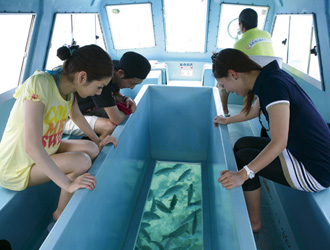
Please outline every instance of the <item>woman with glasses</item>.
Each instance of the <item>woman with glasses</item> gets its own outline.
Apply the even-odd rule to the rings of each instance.
[[[226,124],[244,121],[257,117],[262,112],[265,116],[268,123],[270,138],[260,137],[242,137],[235,143],[234,150],[236,160],[239,171],[235,172],[227,170],[221,172],[218,180],[227,190],[242,185],[253,231],[257,232],[261,229],[260,212],[260,203],[261,193],[259,175],[273,181],[302,191],[313,192],[320,191],[330,186],[330,131],[327,124],[317,110],[310,98],[289,74],[279,68],[278,64],[275,60],[262,68],[242,52],[234,49],[226,49],[212,56],[213,66],[213,73],[219,85],[224,87],[228,92],[233,92],[246,98],[244,107],[241,113],[228,118],[217,116],[214,120],[214,124]],[[254,104],[255,95],[259,97]]]

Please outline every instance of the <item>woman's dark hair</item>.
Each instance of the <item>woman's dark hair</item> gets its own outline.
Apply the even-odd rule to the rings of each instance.
[[[258,24],[258,15],[256,11],[250,8],[243,9],[239,16],[239,23],[242,23],[245,29],[248,30],[253,29],[251,28],[256,28]]]
[[[212,58],[213,65],[212,66],[212,70],[215,78],[219,78],[228,77],[228,70],[233,70],[236,72],[249,72],[255,70],[261,70],[261,66],[252,60],[244,53],[238,50],[234,49],[225,49],[217,53],[213,53]],[[252,90],[248,92],[248,93],[245,99],[245,104],[242,111],[248,113],[250,112],[252,104],[254,100],[255,96]]]
[[[69,47],[65,46],[61,47],[57,50],[57,55],[61,60],[65,61],[63,67],[63,73],[69,76],[72,74],[81,71],[85,71],[87,74],[87,81],[90,82],[96,80],[101,80],[106,77],[112,77],[113,73],[113,63],[111,58],[107,52],[106,52],[100,47],[96,45],[87,45],[80,48],[76,45]]]

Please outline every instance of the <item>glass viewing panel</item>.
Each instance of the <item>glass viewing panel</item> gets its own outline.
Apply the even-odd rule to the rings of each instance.
[[[151,6],[150,2],[145,4],[136,4],[114,5],[110,5],[106,6],[106,8],[110,25],[112,38],[113,40],[115,50],[122,49],[142,48],[149,47],[155,47],[155,41],[153,25],[152,16]]]
[[[22,82],[22,78],[24,73],[25,63],[27,56],[31,36],[34,24],[35,14],[0,14],[0,31],[1,35],[0,44],[0,53],[1,57],[0,64],[0,93],[5,92],[18,86]]]
[[[206,31],[207,3],[209,1],[193,0],[164,0],[164,12],[166,35],[166,52],[204,52],[205,50]]]
[[[274,50],[276,56],[282,57],[284,62],[319,81],[321,81],[321,73],[319,65],[319,51],[316,40],[313,14],[280,14],[276,16],[272,37]]]
[[[201,164],[184,163],[157,162],[151,184],[139,232],[135,249],[180,249],[203,249],[202,212],[202,195],[201,172]]]
[[[50,47],[48,54],[48,58],[46,66],[46,69],[51,69],[59,65],[62,65],[63,63],[56,55],[58,48],[64,45],[71,45],[73,38],[76,42],[81,48],[82,46],[92,44],[96,44],[106,50],[103,35],[100,24],[98,14],[60,14],[56,14],[55,24],[52,36]]]
[[[226,4],[222,3],[221,6],[219,25],[218,35],[217,42],[217,48],[232,48],[235,42],[241,38],[242,36],[241,32],[240,32],[238,19],[239,15],[243,9],[248,8],[254,9],[258,15],[258,26],[257,26],[260,30],[264,29],[266,19],[268,12],[269,7],[263,6],[248,5]]]

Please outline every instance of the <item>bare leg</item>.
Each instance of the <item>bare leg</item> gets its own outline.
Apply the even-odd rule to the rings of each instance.
[[[93,160],[96,158],[99,153],[99,149],[97,145],[93,142],[89,140],[84,140],[78,139],[76,140],[73,139],[69,140],[62,140],[59,148],[56,154],[68,152],[83,152],[89,155],[92,161]]]
[[[90,168],[92,164],[92,160],[98,155],[98,146],[94,143],[90,141],[86,140],[63,140],[57,153],[50,156],[58,167],[59,168],[73,181],[79,176],[87,172]],[[33,186],[41,184],[50,181],[49,177],[45,175],[41,166],[34,164],[31,169],[28,186]],[[57,210],[53,213],[53,217],[55,221],[57,220],[63,211],[73,194],[66,191],[62,189],[59,200]]]
[[[259,188],[253,191],[245,191],[244,194],[246,202],[250,220],[253,232],[257,232],[259,231],[261,227],[260,212],[261,189],[262,188]]]
[[[100,135],[100,139],[103,140],[107,135],[111,135],[116,127],[117,126],[113,123],[107,118],[101,118],[101,117],[96,120],[96,121],[94,129],[96,133]]]
[[[53,219],[56,221],[62,213],[68,203],[73,195],[73,193],[70,193],[62,189],[61,190],[61,191],[59,199],[57,208],[54,212],[53,215]],[[80,175],[75,176],[75,173],[67,174],[67,176],[73,181]],[[82,172],[81,174],[83,174]]]
[[[220,91],[220,95],[221,101],[223,108],[223,109],[225,116],[229,114],[228,105],[228,99],[229,93],[227,93],[227,92],[223,87]]]

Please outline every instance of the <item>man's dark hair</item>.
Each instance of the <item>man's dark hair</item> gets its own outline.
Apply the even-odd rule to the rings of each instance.
[[[124,53],[123,55],[119,61],[115,61],[114,63],[114,67],[117,72],[120,69],[124,70],[125,74],[124,79],[137,78],[142,80],[146,78],[149,73],[151,69],[151,66],[148,60],[143,56],[135,52],[131,51]]]
[[[247,8],[242,11],[239,16],[239,23],[242,23],[245,29],[248,30],[254,28],[256,28],[258,24],[258,16],[256,11],[250,8]]]

